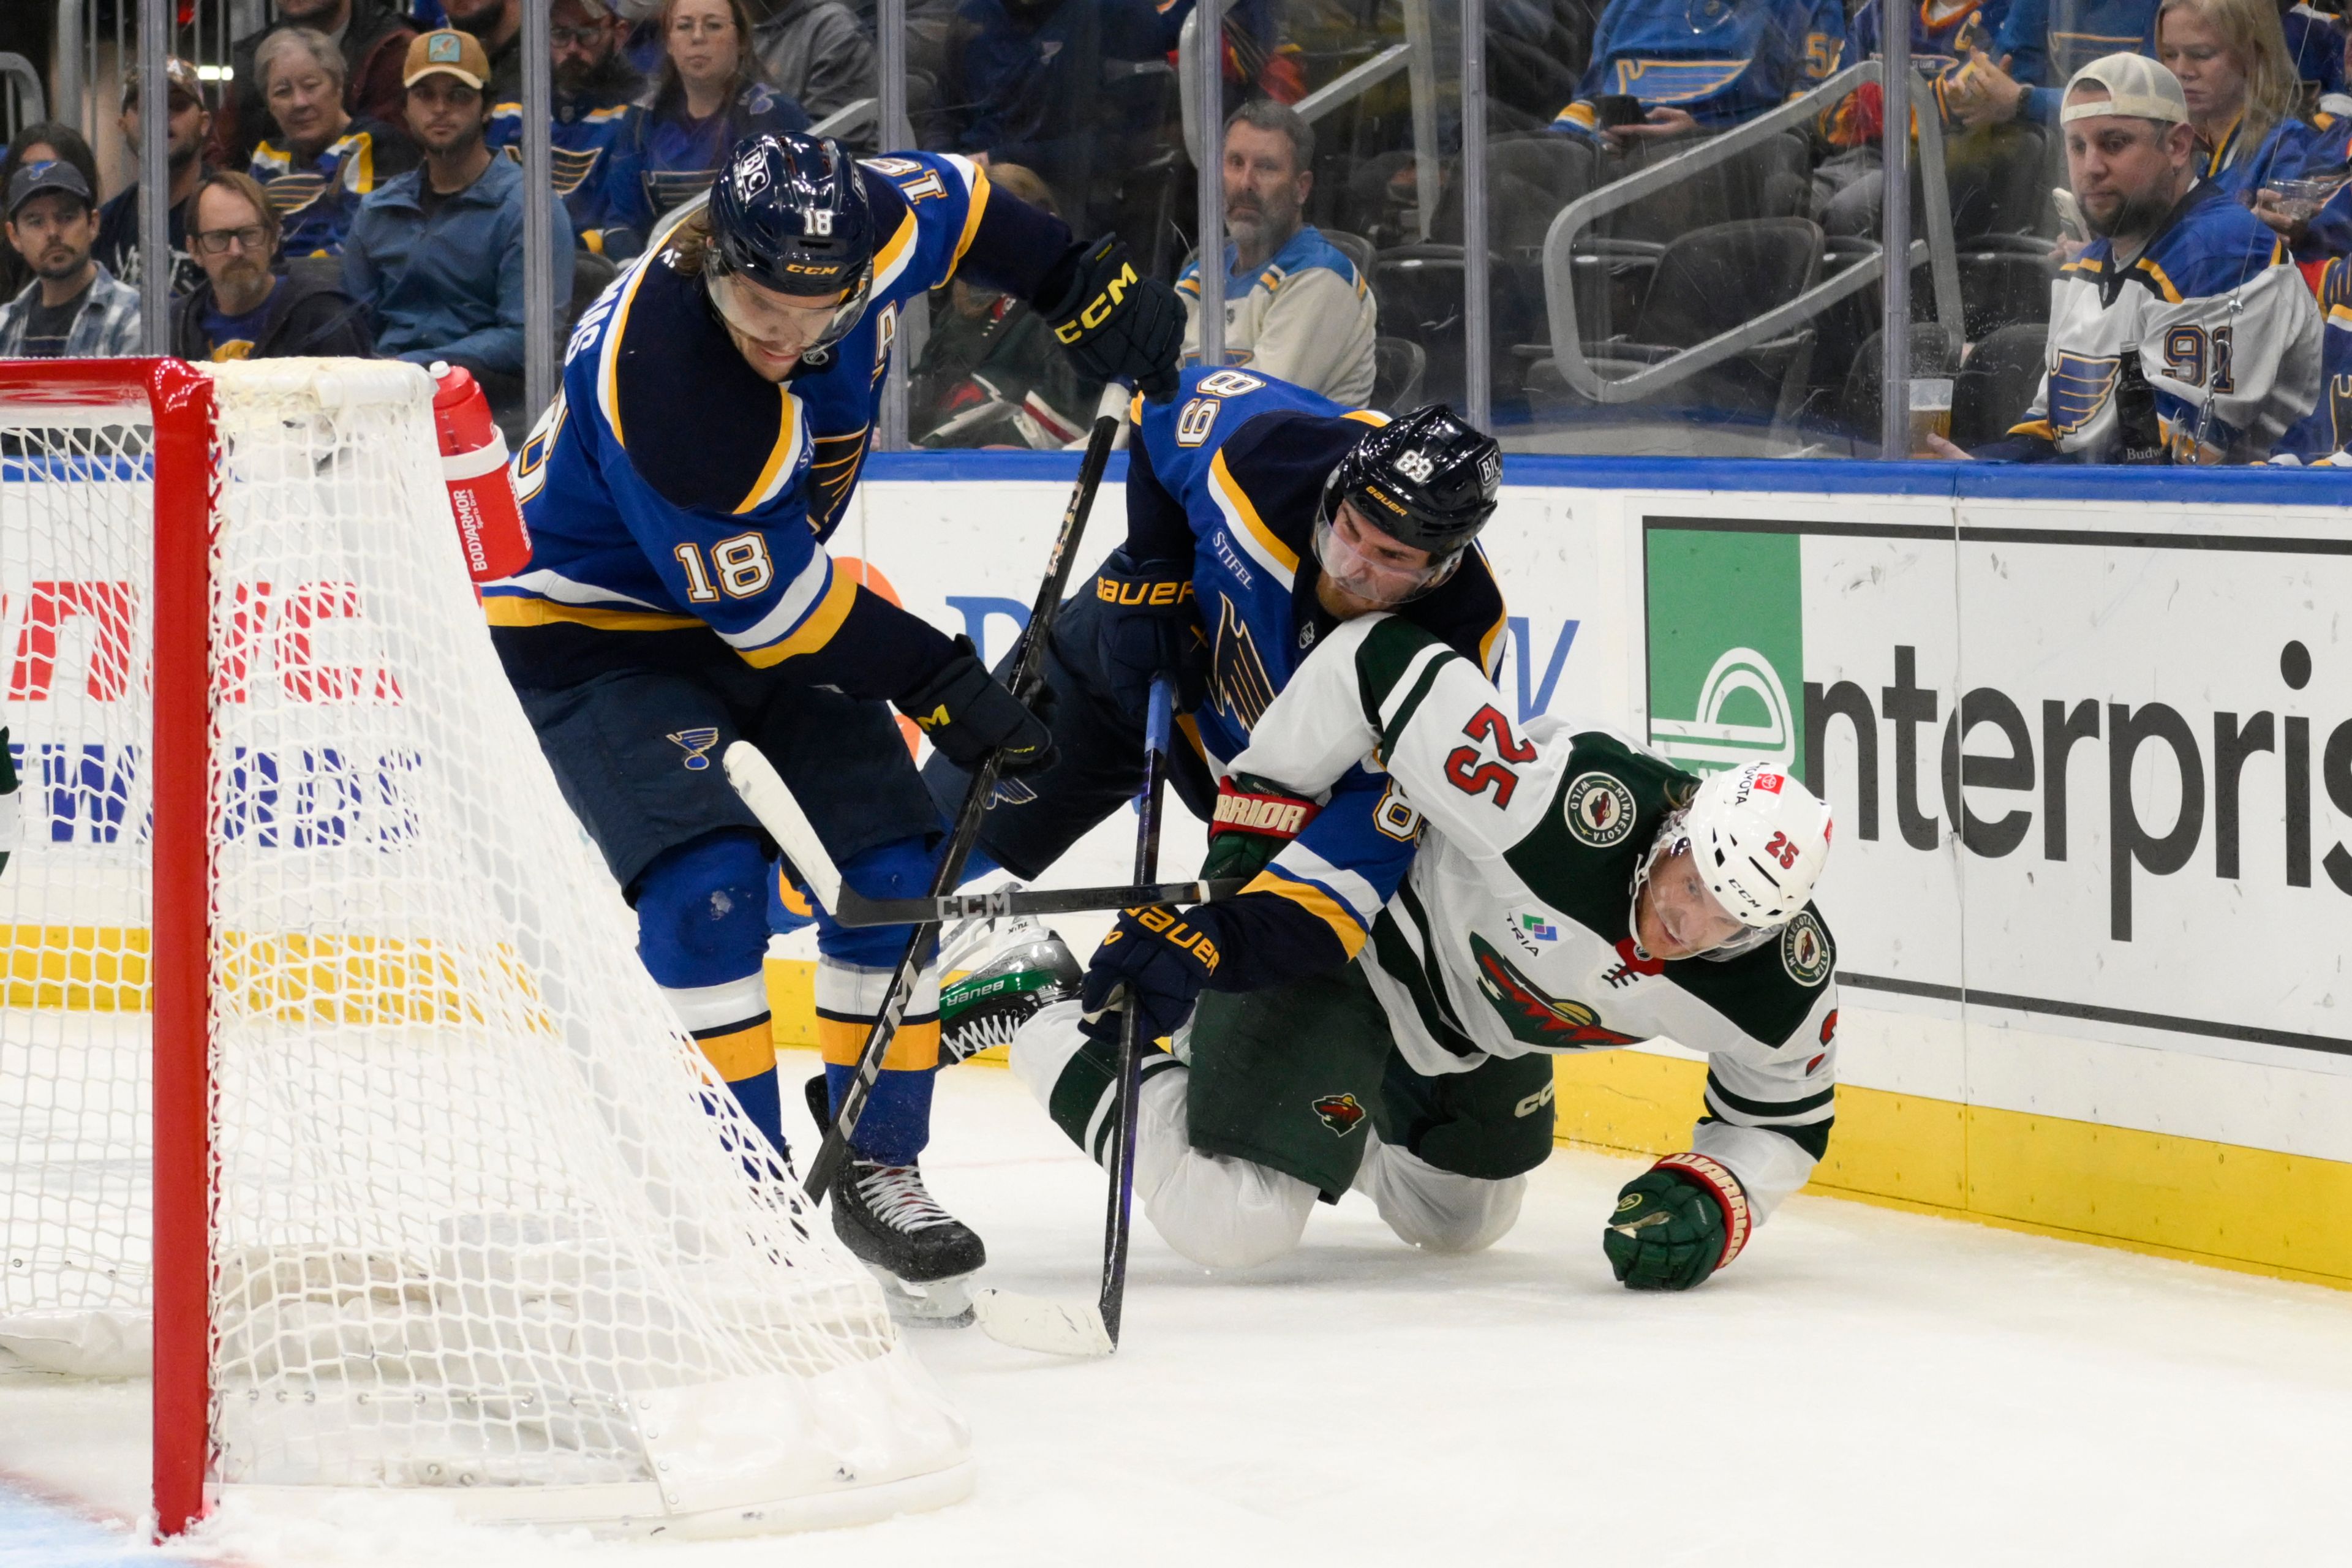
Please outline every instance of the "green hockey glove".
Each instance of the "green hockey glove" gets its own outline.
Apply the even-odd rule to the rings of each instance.
[[[1289,794],[1265,780],[1244,775],[1222,777],[1209,832],[1209,846],[1201,874],[1206,879],[1253,878],[1312,821],[1321,808],[1314,801]]]
[[[1688,1289],[1733,1259],[1745,1245],[1752,1228],[1748,1199],[1737,1178],[1721,1163],[1698,1153],[1681,1153],[1664,1158],[1648,1172],[1624,1186],[1601,1239],[1617,1280],[1633,1289]]]

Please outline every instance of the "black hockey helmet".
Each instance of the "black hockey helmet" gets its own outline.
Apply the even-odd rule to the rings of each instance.
[[[836,341],[856,324],[866,304],[876,246],[875,221],[856,162],[839,142],[797,133],[761,133],[746,137],[733,147],[711,190],[709,207],[718,276],[735,276],[783,294],[838,302],[835,315],[814,350]]]
[[[1440,561],[1461,552],[1489,520],[1497,504],[1502,451],[1494,438],[1471,426],[1441,403],[1421,407],[1371,430],[1338,462],[1325,484],[1323,512],[1334,517],[1342,500],[1352,501],[1362,517],[1402,543],[1426,551]]]

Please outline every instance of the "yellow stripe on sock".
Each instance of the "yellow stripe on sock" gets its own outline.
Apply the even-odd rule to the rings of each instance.
[[[698,1039],[698,1045],[723,1079],[730,1083],[754,1078],[775,1068],[777,1064],[772,1025],[764,1019],[742,1029]]]
[[[883,1061],[883,1070],[928,1070],[938,1066],[940,1035],[940,1023],[934,1018],[922,1024],[902,1024],[887,1048]],[[819,1015],[816,1021],[818,1048],[824,1063],[849,1066],[856,1064],[872,1026],[871,1021],[835,1018]]]

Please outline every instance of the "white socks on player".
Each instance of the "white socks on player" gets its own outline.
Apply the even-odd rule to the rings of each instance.
[[[1136,1193],[1154,1227],[1181,1256],[1208,1268],[1238,1268],[1269,1261],[1295,1249],[1317,1202],[1318,1191],[1306,1182],[1249,1161],[1196,1151],[1190,1144],[1187,1114],[1188,1068],[1170,1066],[1149,1074],[1142,1084]],[[1352,1188],[1371,1197],[1385,1222],[1402,1240],[1433,1252],[1467,1253],[1489,1247],[1517,1223],[1527,1184],[1524,1176],[1494,1182],[1443,1172],[1402,1148],[1383,1145],[1367,1126],[1368,1150]],[[1051,1108],[1055,1086],[1084,1044],[1077,1002],[1050,1005],[1024,1025],[1013,1040],[1010,1065],[1040,1104]],[[1097,1147],[1115,1097],[1107,1090],[1088,1119],[1087,1147]]]
[[[1524,1175],[1496,1181],[1475,1178],[1440,1170],[1404,1149],[1380,1143],[1374,1129],[1364,1129],[1370,1142],[1351,1189],[1370,1196],[1391,1231],[1408,1243],[1439,1253],[1468,1253],[1485,1249],[1509,1231],[1517,1220],[1528,1181]]]
[[[1152,1226],[1181,1256],[1207,1268],[1240,1268],[1265,1262],[1294,1250],[1318,1194],[1312,1185],[1251,1162],[1194,1151],[1190,1145],[1186,1100],[1188,1070],[1178,1066],[1151,1073],[1142,1085],[1135,1193]],[[1080,1004],[1069,1001],[1045,1008],[1018,1031],[1011,1047],[1011,1066],[1041,1105],[1050,1106],[1054,1086],[1086,1041],[1079,1027]],[[1116,1096],[1106,1091],[1087,1127],[1089,1146],[1096,1142]]]

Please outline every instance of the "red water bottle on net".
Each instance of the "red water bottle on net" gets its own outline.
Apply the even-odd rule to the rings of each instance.
[[[508,470],[509,452],[480,386],[467,369],[436,362],[430,369],[436,382],[434,412],[445,479],[468,573],[477,584],[508,577],[522,571],[531,556],[530,541]]]

